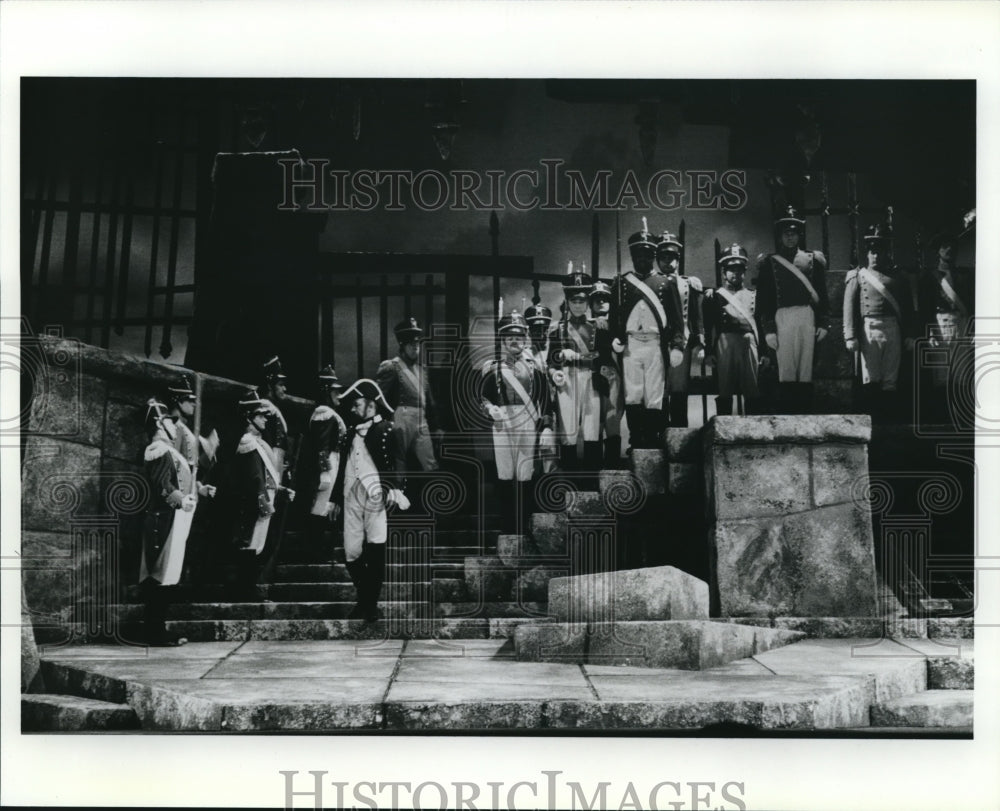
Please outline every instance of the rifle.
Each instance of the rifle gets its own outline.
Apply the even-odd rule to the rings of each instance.
[[[623,296],[624,294],[622,276],[621,241],[620,218],[620,208],[616,212],[616,270],[617,304],[616,319],[622,318],[622,310],[624,305]],[[613,335],[618,325],[611,326],[612,330]]]

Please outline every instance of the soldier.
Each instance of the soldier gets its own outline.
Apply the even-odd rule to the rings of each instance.
[[[625,389],[625,413],[629,428],[632,447],[643,448],[662,447],[666,422],[663,409],[666,357],[671,368],[683,363],[685,345],[682,316],[675,297],[667,296],[668,283],[666,277],[653,267],[656,253],[656,241],[643,218],[643,228],[629,237],[628,241],[633,271],[616,278],[613,286],[609,321],[614,351],[623,356],[623,373]]]
[[[281,476],[271,449],[263,437],[269,416],[273,414],[273,407],[259,396],[256,389],[249,389],[239,403],[239,408],[246,425],[246,430],[238,445],[232,468],[231,491],[237,503],[237,514],[234,535],[238,559],[238,589],[241,595],[249,600],[255,597],[259,563],[258,558],[264,549],[277,491],[286,491],[289,501],[294,499],[294,492],[281,484]]]
[[[733,397],[738,394],[745,397],[745,413],[754,413],[757,409],[755,401],[759,397],[758,380],[759,358],[759,331],[756,319],[756,291],[743,288],[743,280],[748,262],[747,250],[735,242],[722,253],[718,261],[723,273],[723,285],[715,290],[706,290],[704,302],[704,322],[708,345],[714,355],[719,395],[716,400],[718,415],[733,415]]]
[[[272,449],[275,465],[283,480],[286,478],[286,457],[289,446],[289,433],[287,420],[281,410],[281,405],[287,396],[287,376],[283,373],[280,358],[275,356],[263,364],[263,368],[266,390],[266,395],[263,401],[269,410],[265,428],[262,435],[264,440]]]
[[[926,410],[932,419],[943,419],[948,412],[949,400],[954,396],[972,403],[969,392],[949,392],[949,385],[959,380],[970,383],[972,379],[972,349],[967,338],[971,336],[971,320],[975,311],[975,280],[972,271],[956,267],[958,240],[953,234],[939,234],[932,239],[929,248],[937,254],[935,266],[927,270],[920,278],[917,285],[920,323],[929,336],[930,346],[943,348],[947,354],[947,362],[933,364],[923,386]]]
[[[173,585],[178,583],[182,572],[187,539],[197,501],[197,488],[189,462],[174,446],[176,431],[165,405],[151,398],[147,404],[145,424],[150,443],[143,453],[145,472],[150,485],[150,502],[144,519],[139,577],[140,589],[145,606],[145,640],[149,645],[167,647],[186,644],[185,638],[167,633],[165,621]]]
[[[488,361],[483,365],[483,408],[493,423],[493,442],[502,514],[506,530],[516,532],[524,529],[523,522],[529,512],[530,484],[534,471],[538,438],[541,431],[552,426],[552,408],[544,374],[526,348],[528,329],[524,319],[515,310],[508,315],[498,317],[497,332],[501,342],[501,355],[499,359]],[[515,501],[515,485],[520,491]],[[522,508],[519,513],[515,506],[519,502]]]
[[[874,416],[887,417],[893,410],[904,341],[908,350],[913,347],[911,302],[909,285],[906,279],[899,275],[893,259],[891,232],[878,225],[872,225],[863,237],[867,261],[866,267],[849,271],[846,278],[843,306],[843,323],[845,346],[850,353],[860,352],[864,406]]]
[[[685,342],[682,362],[667,371],[666,390],[669,399],[669,425],[677,427],[688,427],[688,394],[690,383],[692,358],[699,363],[704,359],[705,336],[702,321],[702,302],[703,286],[700,279],[680,274],[680,263],[683,246],[675,235],[666,230],[661,236],[657,245],[656,256],[658,268],[667,278],[670,285],[668,295],[677,300],[673,307],[680,309]]]
[[[613,352],[609,321],[611,301],[611,287],[606,281],[598,280],[594,284],[589,297],[591,313],[596,328],[595,347],[597,354],[593,375],[594,387],[601,399],[600,422],[604,428],[604,468],[615,469],[620,465],[621,449],[622,387],[618,356]]]
[[[536,365],[548,381],[550,373],[548,359],[550,351],[550,328],[552,320],[552,310],[541,303],[536,295],[532,304],[525,310],[524,317],[528,327],[532,354]],[[544,428],[540,433],[538,443],[539,467],[541,473],[549,473],[557,467],[558,451],[555,433],[551,428]],[[556,401],[556,388],[548,385],[550,404],[554,410]]]
[[[577,444],[582,435],[584,454],[584,470],[597,470],[601,464],[600,431],[600,396],[593,386],[593,369],[597,354],[595,344],[597,330],[588,315],[589,295],[594,284],[583,272],[574,272],[570,261],[567,277],[563,284],[567,310],[551,334],[550,349],[550,365],[557,398],[561,467],[565,470],[578,469]]]
[[[825,338],[828,330],[829,305],[825,279],[826,259],[820,251],[805,251],[799,246],[804,236],[805,221],[799,218],[794,208],[789,205],[785,215],[774,221],[781,248],[775,253],[758,257],[758,305],[767,345],[777,353],[779,392],[782,410],[786,413],[809,413],[812,409],[812,380],[815,343]]]
[[[311,416],[303,441],[303,453],[298,469],[298,492],[306,495],[310,510],[306,520],[307,541],[311,544],[320,544],[327,526],[339,516],[340,508],[333,493],[347,434],[347,426],[337,410],[344,387],[331,365],[327,365],[318,375],[321,399]]]
[[[404,511],[411,506],[403,491],[405,481],[397,469],[399,435],[394,429],[392,421],[383,417],[380,406],[387,416],[393,412],[377,383],[369,379],[359,379],[340,396],[349,409],[349,426],[345,439],[345,448],[341,456],[335,491],[343,506],[344,522],[343,538],[347,570],[356,589],[356,604],[347,618],[375,622],[379,617],[378,601],[385,575],[385,546],[387,539],[387,507],[395,505]]]
[[[393,329],[399,345],[399,352],[395,358],[383,361],[377,370],[376,381],[383,392],[390,408],[394,409],[392,418],[399,436],[397,468],[401,475],[407,470],[407,456],[412,450],[424,471],[438,470],[438,464],[435,454],[435,444],[439,443],[443,432],[438,429],[437,414],[426,371],[419,362],[419,343],[424,331],[411,316]]]

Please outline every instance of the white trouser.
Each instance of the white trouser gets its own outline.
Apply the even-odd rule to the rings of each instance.
[[[898,321],[894,316],[886,317],[864,317],[863,322],[863,334],[861,347],[862,384],[879,383],[884,390],[896,390],[901,359],[902,339]]]
[[[565,385],[557,391],[557,400],[559,412],[561,442],[565,445],[575,445],[582,430],[584,441],[598,441],[600,437],[600,397],[594,390],[592,382],[593,372],[589,369],[569,367],[565,371]]]
[[[435,457],[434,450],[429,428],[421,408],[409,406],[398,406],[393,415],[394,428],[399,439],[399,451],[404,458],[412,449],[424,471],[438,470],[438,463]]]
[[[528,481],[532,480],[535,457],[536,426],[523,405],[505,405],[500,407],[502,419],[493,421],[493,442],[498,478],[505,481]]]
[[[779,308],[775,315],[778,343],[777,353],[778,377],[780,382],[800,382],[807,383],[812,381],[814,351],[816,340],[815,317],[812,307],[807,305]]]
[[[384,544],[387,538],[387,519],[384,499],[378,477],[368,483],[359,478],[345,485],[343,541],[346,561],[351,562],[360,558],[364,541],[373,544]]]
[[[644,404],[647,409],[662,410],[665,380],[665,367],[658,335],[651,340],[642,340],[634,336],[629,336],[623,356],[625,391],[625,405],[637,405]]]

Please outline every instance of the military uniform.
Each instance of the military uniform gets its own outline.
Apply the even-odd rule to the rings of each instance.
[[[629,236],[629,245],[635,270],[615,279],[611,289],[610,328],[614,350],[622,354],[626,414],[633,447],[646,448],[661,447],[666,424],[663,409],[666,367],[681,364],[686,344],[682,314],[676,297],[668,295],[669,285],[667,277],[652,268],[657,242],[649,232],[644,219],[643,230]]]
[[[717,399],[717,414],[730,416],[733,412],[733,396],[743,395],[747,414],[756,410],[754,402],[759,396],[758,380],[759,362],[759,329],[756,316],[756,291],[742,287],[742,277],[748,261],[747,253],[738,243],[725,250],[718,261],[724,272],[737,270],[737,283],[731,285],[728,281],[720,288],[706,291],[704,302],[704,320],[706,335],[716,359],[716,373],[719,395]]]
[[[394,504],[405,510],[410,506],[403,492],[405,480],[397,470],[399,437],[392,422],[377,411],[366,417],[354,415],[346,436],[334,492],[343,503],[344,523],[343,536],[346,566],[357,592],[357,603],[349,618],[362,618],[371,622],[378,618],[378,602],[385,574],[385,546],[387,539],[387,506]],[[392,413],[383,393],[374,381],[361,378],[345,391],[341,398],[350,403],[373,403]]]
[[[621,421],[623,414],[623,402],[622,379],[619,356],[613,351],[609,319],[611,296],[611,286],[603,281],[596,281],[590,295],[590,307],[596,330],[594,345],[597,356],[594,362],[593,382],[595,390],[600,397],[600,422],[604,430],[604,468],[613,469],[619,467],[621,454]]]
[[[524,317],[527,324],[531,341],[530,349],[534,362],[548,383],[551,383],[549,361],[551,337],[548,331],[552,321],[552,310],[536,300],[525,310]],[[538,473],[549,473],[556,468],[559,454],[555,432],[551,427],[546,427],[539,433],[538,444]],[[554,385],[547,385],[550,410],[556,410],[556,389]]]
[[[776,341],[779,384],[782,390],[782,409],[790,413],[803,413],[811,410],[814,349],[821,330],[824,336],[829,326],[829,307],[825,276],[826,260],[822,252],[784,246],[777,252],[758,259],[757,300],[766,339]],[[775,222],[778,231],[793,230],[801,236],[804,232],[804,221],[798,218],[793,208],[789,207],[786,215]]]
[[[679,261],[683,246],[675,235],[669,232],[663,232],[657,245],[657,260],[669,283],[667,295],[675,301],[671,309],[679,310],[684,337],[683,359],[679,365],[670,367],[667,372],[666,392],[669,397],[669,421],[671,426],[688,427],[688,393],[690,386],[692,360],[696,350],[705,346],[705,332],[702,321],[702,304],[703,286],[699,278],[679,274]]]
[[[933,342],[948,350],[948,364],[934,364],[930,380],[934,387],[944,387],[948,381],[950,371],[955,368],[956,357],[968,352],[970,348],[966,340],[971,334],[970,327],[975,311],[975,279],[971,270],[956,268],[950,254],[947,260],[939,260],[936,267],[927,270],[918,278],[917,289],[920,323]],[[936,250],[944,244],[950,245],[953,251],[957,244],[955,238],[945,235],[936,237],[930,245]]]
[[[411,361],[405,357],[402,347],[409,342],[416,342],[422,337],[423,331],[413,317],[396,326],[394,331],[400,346],[400,353],[396,357],[382,362],[377,371],[376,380],[390,407],[394,409],[393,420],[399,439],[397,445],[400,455],[397,464],[400,472],[405,472],[407,463],[407,456],[412,450],[424,471],[438,470],[438,465],[432,441],[432,431],[438,430],[436,409],[426,371],[418,361]]]
[[[290,441],[288,424],[279,404],[281,400],[273,395],[279,385],[283,388],[287,385],[287,377],[283,372],[279,357],[275,356],[263,365],[265,381],[272,394],[273,400],[265,399],[263,401],[268,409],[267,423],[262,435],[264,440],[272,450],[275,465],[282,479],[279,484],[283,483],[286,477],[286,459],[289,449]],[[289,470],[288,478],[293,474]]]

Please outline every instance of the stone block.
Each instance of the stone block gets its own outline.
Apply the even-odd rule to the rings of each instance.
[[[26,531],[22,534],[21,551],[21,561],[25,594],[28,606],[36,624],[47,619],[69,619],[72,607],[82,595],[79,591],[79,585],[88,579],[79,573],[91,567],[95,558],[94,551],[75,544],[70,533]]]
[[[927,637],[932,638],[974,638],[974,620],[970,617],[957,617],[953,618],[936,618],[927,620]]]
[[[820,507],[835,504],[852,503],[857,489],[868,479],[868,455],[866,445],[837,445],[829,444],[812,448],[812,465],[813,503]]]
[[[543,566],[537,566],[531,569],[519,571],[514,598],[520,602],[535,602],[545,604],[548,600],[548,590],[550,581],[556,578],[565,578],[569,572],[565,569],[556,569]]]
[[[70,442],[29,437],[22,472],[21,503],[22,529],[58,532],[69,532],[72,516],[92,516],[102,513],[100,501],[100,476],[101,464],[99,448]]]
[[[29,433],[59,438],[93,447],[100,447],[104,425],[103,417],[106,397],[106,382],[101,378],[85,372],[78,363],[77,353],[71,350],[63,364],[50,357],[41,374],[35,376],[28,422]]]
[[[671,427],[666,430],[666,441],[667,459],[672,462],[682,462],[699,463],[702,457],[701,428],[687,428]]]
[[[145,403],[125,402],[118,400],[108,400],[106,409],[103,439],[103,456],[137,463],[142,457],[142,453],[149,441],[144,428],[144,421],[146,409]]]
[[[599,474],[599,489],[605,504],[612,513],[619,514],[630,514],[635,512],[645,504],[651,491],[648,491],[644,483],[640,480],[630,470],[602,470]]]
[[[139,721],[131,707],[125,704],[117,704],[73,696],[39,694],[22,696],[21,702],[22,718],[22,731],[56,731],[60,732],[85,731],[125,730],[140,728]]]
[[[974,686],[974,659],[957,656],[941,656],[928,658],[927,662],[928,672],[928,689],[937,690],[972,690]]]
[[[782,518],[719,522],[710,530],[709,540],[712,565],[712,601],[720,616],[875,617],[877,607],[875,569],[870,514],[849,504],[811,510]]]
[[[658,449],[645,449],[635,448],[632,453],[630,460],[631,469],[634,475],[643,485],[647,494],[654,495],[663,494],[666,490],[667,469],[666,464],[666,451]]]
[[[498,557],[466,557],[465,562],[465,580],[466,590],[471,600],[485,602],[511,602],[513,595],[513,588],[517,572],[504,564]]]
[[[700,465],[691,463],[681,463],[669,462],[668,488],[670,495],[695,496],[700,496],[703,483],[703,477]]]
[[[894,727],[912,727],[925,728],[930,727],[971,728],[973,724],[973,690],[931,690],[915,695],[908,695],[874,705],[871,710],[871,726]]]
[[[779,516],[802,511],[811,508],[810,464],[808,447],[786,444],[771,445],[742,445],[715,447],[705,463],[712,466],[714,493],[708,493],[717,520]]]
[[[537,559],[539,555],[537,546],[528,535],[508,534],[502,534],[498,536],[497,549],[497,557],[506,565],[517,569],[526,558],[529,562],[533,558]]]
[[[853,383],[852,379],[814,379],[814,407],[817,412],[831,414],[848,414],[856,411],[854,403]]]
[[[704,430],[703,442],[706,448],[719,445],[764,444],[785,443],[808,444],[833,443],[867,443],[871,437],[871,418],[866,415],[838,414],[821,414],[817,415],[779,415],[738,417],[718,416],[711,419]]]
[[[531,517],[531,536],[535,546],[541,554],[551,556],[565,556],[567,552],[567,535],[568,517],[563,513],[533,513]]]
[[[574,491],[566,495],[566,514],[572,517],[606,516],[610,513],[600,492],[594,491]]]
[[[610,621],[699,619],[708,617],[709,603],[708,587],[706,583],[674,567],[664,566],[558,578],[550,580],[548,599],[550,616],[569,622],[603,622]]]
[[[29,607],[27,602],[23,579],[21,589],[21,692],[39,691],[43,687],[40,672],[40,658],[34,634]]]
[[[584,662],[585,644],[587,636],[587,624],[545,623],[526,623],[518,626],[514,631],[514,643],[518,661],[553,662]]]

